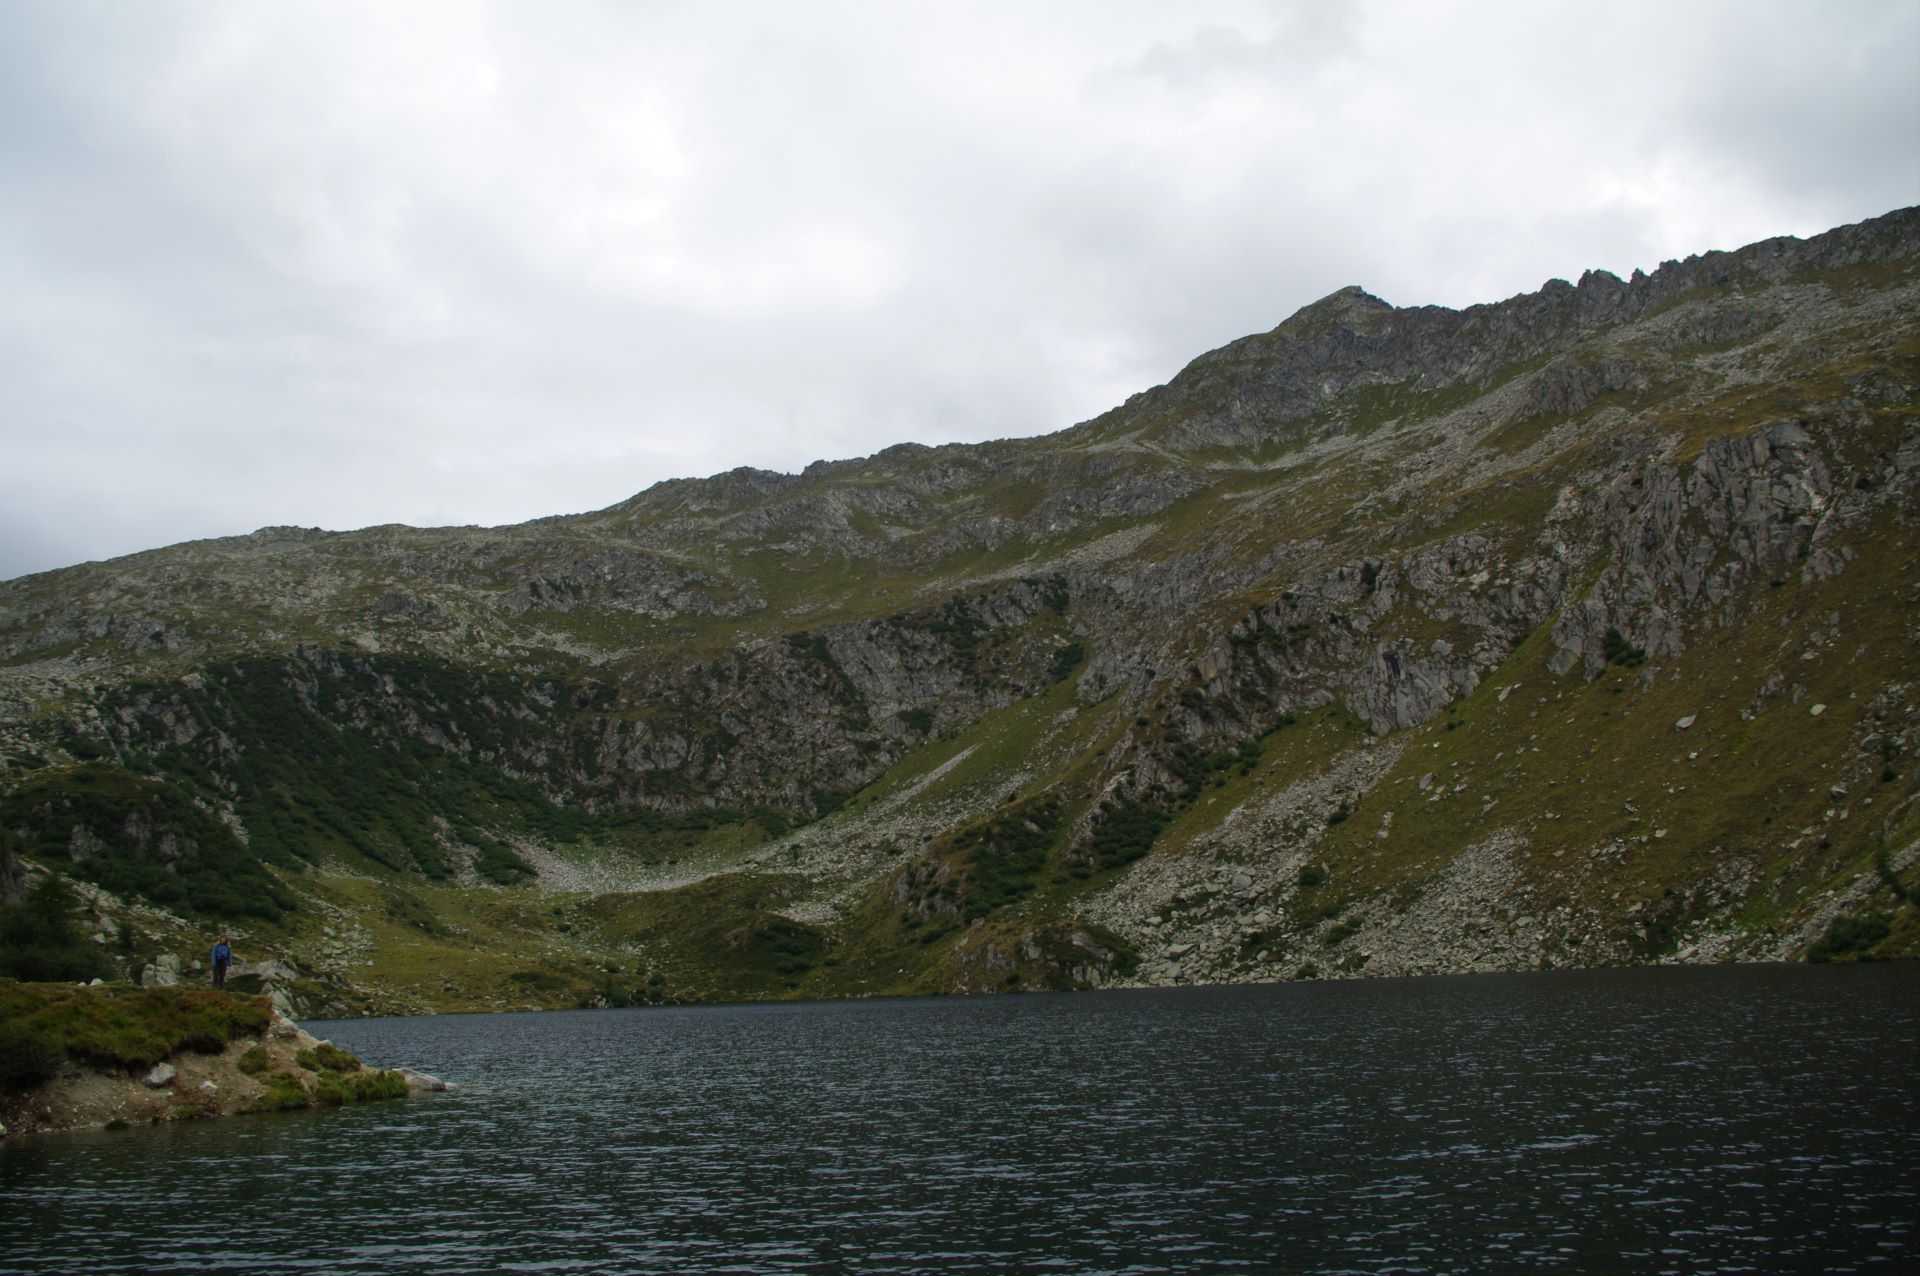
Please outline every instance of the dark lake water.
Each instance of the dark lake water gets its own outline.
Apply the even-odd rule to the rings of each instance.
[[[1070,1272],[1913,1271],[1920,1257],[1920,963],[1871,967],[1748,967],[1441,978],[1221,989],[351,1021],[308,1025],[380,1065],[410,1064],[461,1082],[460,1093],[367,1108],[0,1143],[0,1270],[12,1272],[783,1272],[1009,1270]]]

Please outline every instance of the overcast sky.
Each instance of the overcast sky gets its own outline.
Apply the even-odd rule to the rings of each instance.
[[[0,578],[263,525],[495,524],[607,506],[661,479],[866,454],[900,441],[971,441],[1052,431],[1097,414],[1212,348],[1352,282],[1401,305],[1493,301],[1596,266],[1618,272],[1779,234],[1805,235],[1920,201],[1920,2],[1788,3],[945,3],[106,3],[0,0]]]

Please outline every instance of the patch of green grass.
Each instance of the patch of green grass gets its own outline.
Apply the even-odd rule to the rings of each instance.
[[[233,1040],[262,1034],[271,1021],[271,1009],[264,998],[236,996],[216,990],[169,987],[143,989],[125,985],[84,987],[0,982],[0,1021],[12,1023],[61,1050],[67,1057],[130,1070],[145,1068],[180,1052],[219,1053]]]
[[[314,1072],[332,1071],[339,1072],[355,1072],[363,1066],[360,1060],[350,1052],[328,1042],[323,1042],[312,1048],[296,1052],[295,1060],[300,1066]]]
[[[312,1096],[304,1084],[290,1072],[279,1069],[265,1079],[265,1092],[250,1105],[252,1111],[287,1111],[304,1109],[312,1105]]]
[[[317,1078],[312,1093],[313,1102],[322,1106],[339,1106],[344,1104],[394,1100],[408,1098],[409,1088],[405,1077],[397,1071],[362,1070],[348,1073],[326,1073]]]
[[[806,879],[794,874],[739,871],[713,876],[677,889],[589,896],[578,903],[579,927],[604,951],[645,941],[649,970],[658,981],[637,989],[639,1002],[757,1000],[783,996],[812,987],[830,958],[826,933],[779,915],[779,909],[810,889]],[[593,979],[582,994],[600,991]]]

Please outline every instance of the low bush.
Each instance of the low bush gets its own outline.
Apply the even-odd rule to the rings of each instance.
[[[292,1073],[283,1070],[272,1073],[266,1080],[266,1092],[252,1104],[252,1111],[287,1111],[305,1108],[311,1105],[312,1099],[305,1087]]]
[[[1118,867],[1132,862],[1147,854],[1160,834],[1173,819],[1171,813],[1131,799],[1118,799],[1101,808],[1092,836],[1092,847],[1102,868]]]
[[[1644,663],[1646,656],[1644,649],[1632,644],[1618,629],[1609,629],[1603,639],[1603,657],[1607,663],[1627,668],[1636,667]]]
[[[327,1042],[323,1042],[312,1048],[298,1051],[295,1057],[300,1066],[314,1072],[355,1072],[361,1069],[362,1062],[350,1052]]]
[[[28,1089],[54,1076],[64,1059],[64,1052],[43,1034],[23,1024],[0,1021],[0,1092]]]
[[[109,961],[89,940],[73,916],[79,903],[70,885],[57,874],[48,874],[37,879],[18,902],[0,907],[0,975],[25,981],[80,982],[112,974]]]
[[[1829,928],[1826,934],[1808,950],[1807,961],[1819,963],[1840,960],[1855,960],[1870,959],[1872,949],[1891,934],[1891,925],[1881,917],[1839,917]]]

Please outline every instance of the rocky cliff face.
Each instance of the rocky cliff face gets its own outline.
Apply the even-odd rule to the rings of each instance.
[[[1920,835],[1914,813],[1920,216],[1910,210],[1805,241],[1776,240],[1619,279],[1602,273],[1469,310],[1401,309],[1351,288],[1193,363],[1172,381],[1057,436],[972,447],[903,447],[786,476],[753,470],[661,485],[600,513],[499,529],[268,530],[0,584],[0,822],[19,851],[194,926],[241,911],[337,996],[406,1005],[815,993],[1277,977],[1745,956],[1912,951],[1916,928],[1902,885]],[[375,952],[454,954],[483,973],[370,990],[315,927],[366,924]]]

